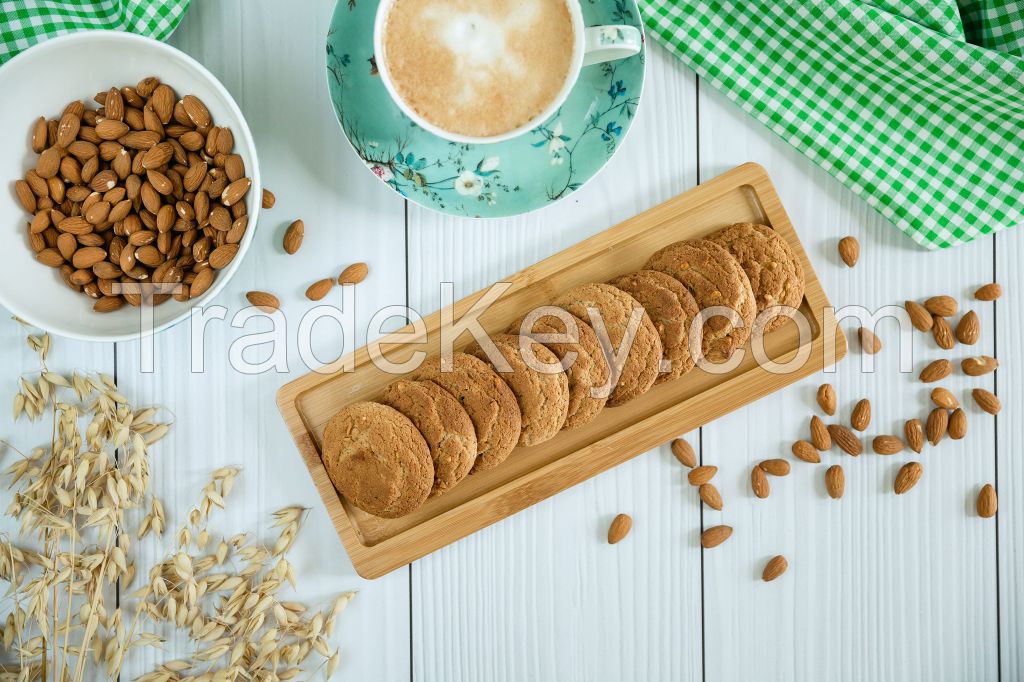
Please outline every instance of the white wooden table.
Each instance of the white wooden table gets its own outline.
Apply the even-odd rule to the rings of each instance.
[[[909,456],[851,458],[831,452],[820,466],[795,461],[790,477],[774,480],[771,498],[758,501],[749,490],[749,469],[759,459],[788,456],[789,445],[805,433],[816,386],[826,379],[836,386],[844,419],[855,401],[868,396],[874,407],[873,433],[901,433],[903,419],[928,413],[927,390],[910,374],[899,373],[895,353],[881,353],[874,373],[862,373],[857,343],[833,375],[817,375],[688,435],[704,463],[718,465],[724,511],[703,510],[666,445],[374,582],[356,577],[274,405],[277,387],[307,371],[290,341],[289,371],[243,376],[227,365],[229,344],[260,325],[210,324],[204,374],[190,372],[187,323],[158,336],[156,372],[140,374],[138,344],[101,345],[55,339],[54,368],[108,370],[135,402],[167,405],[177,416],[176,428],[154,455],[154,481],[174,526],[213,467],[232,464],[245,469],[223,520],[225,529],[267,531],[272,510],[292,503],[313,507],[292,557],[300,577],[299,597],[317,601],[344,590],[359,589],[334,638],[343,653],[338,679],[375,681],[668,680],[1024,680],[1024,428],[1024,372],[1015,357],[1024,321],[1024,235],[1012,232],[943,253],[924,253],[834,180],[698,80],[657,45],[649,50],[647,90],[633,132],[598,179],[553,208],[520,218],[485,223],[442,217],[399,199],[361,167],[336,125],[324,83],[324,37],[332,10],[331,2],[282,3],[271,0],[196,0],[172,42],[210,67],[236,97],[256,134],[265,184],[278,195],[277,207],[262,216],[253,250],[218,302],[235,312],[253,287],[275,291],[294,320],[311,305],[302,293],[313,278],[360,259],[370,264],[370,277],[357,291],[358,339],[343,339],[330,322],[317,329],[317,349],[325,361],[365,343],[366,323],[378,307],[406,303],[424,314],[439,308],[439,282],[453,281],[459,298],[750,159],[767,166],[833,304],[875,307],[946,292],[979,311],[984,333],[974,353],[1003,354],[1003,369],[969,385],[959,373],[944,383],[963,397],[967,385],[997,388],[1006,408],[995,420],[971,405],[969,438],[924,451],[925,478],[911,494],[897,498],[891,491],[894,473]],[[5,377],[36,367],[17,324],[0,322]],[[306,222],[306,241],[300,256],[286,257],[279,247],[283,227],[299,216]],[[847,468],[847,494],[840,503],[828,499],[822,482],[825,465],[840,462]],[[980,520],[973,511],[975,492],[986,481],[998,486],[998,519]],[[850,233],[863,243],[861,265],[850,271],[838,261],[835,241]],[[619,511],[633,515],[634,531],[614,548],[603,539],[609,521]],[[720,523],[735,527],[733,538],[715,550],[700,550],[700,528]],[[787,555],[791,569],[773,584],[758,579],[765,561],[775,553]],[[994,279],[1008,292],[997,304],[973,302],[969,292]],[[915,370],[940,352],[920,333],[915,342]],[[146,541],[141,565],[163,555],[162,544]],[[158,659],[151,653],[131,663],[135,674]],[[10,416],[2,410],[2,433],[11,431]]]

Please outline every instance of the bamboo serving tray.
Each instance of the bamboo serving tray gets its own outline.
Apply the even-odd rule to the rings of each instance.
[[[609,279],[641,268],[652,253],[675,241],[703,236],[735,222],[755,222],[770,225],[785,238],[803,265],[806,278],[805,298],[801,308],[812,334],[801,343],[799,329],[791,322],[764,337],[767,356],[782,364],[804,353],[807,359],[796,370],[784,375],[759,367],[748,346],[743,362],[727,374],[715,374],[696,369],[677,380],[658,385],[646,394],[622,406],[604,409],[599,419],[533,447],[516,449],[501,466],[469,476],[444,496],[429,499],[418,511],[399,519],[379,519],[353,507],[334,490],[319,456],[325,423],[345,404],[379,398],[385,385],[398,378],[375,367],[365,347],[353,353],[351,372],[311,373],[284,386],[278,393],[278,405],[357,573],[374,579],[470,534],[817,371],[846,355],[846,342],[830,314],[830,305],[764,168],[747,163],[503,280],[513,285],[479,318],[488,333],[501,332],[522,313],[553,300],[558,294],[578,284]],[[416,351],[439,353],[440,312],[425,319],[426,335],[410,343],[409,327],[381,340],[386,359],[400,363]],[[459,319],[479,297],[477,293],[454,304],[454,319]],[[826,328],[835,328],[834,355],[826,354]],[[466,333],[455,342],[456,351],[473,342]]]

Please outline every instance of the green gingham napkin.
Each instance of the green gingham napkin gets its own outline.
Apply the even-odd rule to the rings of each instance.
[[[190,0],[0,0],[0,65],[29,47],[48,38],[84,29],[110,29],[130,32],[161,40],[169,37],[188,8]]]
[[[916,241],[929,248],[944,248],[1024,222],[1024,16],[1024,0],[918,0],[867,3],[849,0],[639,0],[650,32],[704,79],[839,180]]]

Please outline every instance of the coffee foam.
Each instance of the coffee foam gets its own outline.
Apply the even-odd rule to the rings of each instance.
[[[384,37],[385,59],[392,80],[403,101],[421,116],[444,130],[471,136],[493,136],[521,126],[540,114],[560,93],[571,64],[574,39],[572,20],[565,0],[400,0],[396,0],[386,21]]]

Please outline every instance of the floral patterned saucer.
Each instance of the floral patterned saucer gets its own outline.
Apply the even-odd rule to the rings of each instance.
[[[331,98],[341,127],[359,156],[375,175],[401,195],[421,205],[450,215],[478,217],[506,217],[533,211],[566,197],[596,175],[616,150],[634,120],[644,81],[645,51],[625,59],[584,67],[575,88],[559,111],[543,125],[513,140],[491,144],[463,144],[450,142],[425,131],[408,119],[392,101],[377,73],[373,44],[373,29],[378,0],[338,0],[327,39],[327,76]],[[586,25],[626,24],[644,31],[635,0],[580,0]]]

